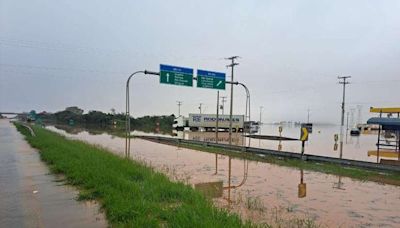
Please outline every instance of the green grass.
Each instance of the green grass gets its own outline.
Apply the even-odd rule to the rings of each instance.
[[[65,176],[67,183],[78,187],[80,193],[78,200],[96,200],[101,204],[110,225],[118,227],[226,227],[247,227],[254,226],[249,222],[243,222],[238,215],[229,213],[225,210],[214,207],[211,202],[200,193],[185,184],[172,182],[164,175],[155,171],[151,168],[137,162],[119,157],[104,149],[77,140],[69,140],[58,134],[39,127],[33,127],[37,137],[31,136],[25,127],[16,124],[18,130],[25,135],[27,141],[40,152],[41,159],[49,165],[51,171],[55,173],[61,173]]]
[[[269,156],[261,157],[253,155],[239,151],[229,150],[218,148],[210,146],[204,146],[187,143],[180,143],[179,146],[181,147],[207,152],[222,154],[242,159],[247,159],[257,161],[266,162],[282,166],[290,167],[313,171],[336,175],[341,176],[349,177],[355,179],[363,181],[372,181],[387,184],[395,185],[400,186],[400,172],[390,171],[379,171],[365,169],[354,167],[347,167],[331,163],[319,163],[311,161],[305,161],[298,159],[280,158],[273,156]]]

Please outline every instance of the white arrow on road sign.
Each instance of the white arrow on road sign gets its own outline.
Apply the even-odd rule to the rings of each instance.
[[[223,81],[219,81],[216,85],[217,86],[219,86],[222,82]]]
[[[167,82],[169,82],[169,73],[166,74]]]

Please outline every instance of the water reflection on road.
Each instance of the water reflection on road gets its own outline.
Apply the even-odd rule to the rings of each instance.
[[[203,152],[156,143],[134,138],[132,142],[132,158],[143,162],[167,174],[171,179],[185,182],[204,192],[212,199],[216,205],[238,213],[244,218],[250,219],[258,223],[266,222],[284,227],[293,226],[301,219],[313,219],[324,226],[340,226],[344,227],[359,226],[380,226],[397,227],[400,222],[400,215],[398,211],[400,207],[400,188],[396,186],[378,184],[373,182],[365,182],[355,181],[349,178],[279,166],[261,162],[244,160],[223,155]],[[124,152],[124,139],[106,134],[92,135],[84,131],[74,135],[51,127],[49,128],[75,139],[79,139],[106,147],[122,156]]]
[[[396,152],[381,151],[378,155],[376,146],[377,138],[377,131],[364,132],[359,136],[351,136],[349,135],[345,136],[343,158],[348,159],[372,162],[379,162],[381,158],[392,160],[400,160],[400,153]],[[314,125],[312,134],[309,134],[309,139],[305,145],[305,153],[308,154],[325,156],[330,157],[339,157],[338,143],[335,143],[334,137],[339,131],[340,127],[332,125]],[[301,153],[301,141],[253,139],[248,137],[244,137],[243,133],[235,131],[232,135],[232,144],[240,146],[248,146],[275,150]],[[219,132],[217,141],[215,132],[201,132],[179,131],[174,131],[168,134],[160,134],[160,133],[133,131],[131,135],[159,135],[165,137],[172,137],[198,141],[229,144],[229,136],[228,132]],[[91,134],[98,134],[109,133],[113,135],[125,135],[123,130],[115,128],[96,128],[88,127],[86,128],[60,125],[56,127],[66,131],[71,134],[76,134],[87,131]],[[282,136],[297,139],[300,135],[300,130],[299,126],[292,125],[282,127]],[[279,125],[263,125],[260,133],[255,133],[258,135],[279,136]]]
[[[400,160],[399,153],[390,154],[381,153],[378,160],[376,150],[377,136],[377,132],[373,131],[371,132],[364,132],[359,136],[353,136],[347,135],[344,141],[343,158],[348,159],[373,162],[379,162],[380,158]],[[309,139],[306,143],[305,148],[305,153],[308,154],[318,155],[332,157],[339,157],[339,150],[335,144],[334,135],[339,133],[340,127],[332,125],[314,125],[312,134],[309,134]],[[243,137],[241,133],[233,133],[232,138],[232,145],[248,146],[269,149],[283,151],[295,152],[300,153],[301,151],[301,141],[272,140],[258,139],[252,139],[247,137]],[[175,137],[185,139],[209,142],[216,142],[215,132],[200,132],[180,131],[175,133]],[[300,126],[288,125],[290,126],[283,126],[282,136],[297,139],[300,137]],[[263,125],[260,133],[255,133],[258,135],[279,136],[279,125]],[[229,143],[229,136],[227,132],[220,132],[218,135],[218,143]]]

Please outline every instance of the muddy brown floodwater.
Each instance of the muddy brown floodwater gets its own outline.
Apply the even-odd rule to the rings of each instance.
[[[380,158],[395,160],[400,160],[398,153],[382,153],[377,157],[376,146],[378,135],[378,131],[364,131],[358,136],[351,136],[348,131],[344,139],[343,152],[343,158],[371,162],[379,162]],[[335,147],[334,135],[340,133],[340,126],[330,125],[314,125],[312,133],[309,134],[309,138],[305,145],[305,153],[308,154],[339,158],[339,148],[337,143]],[[297,153],[301,153],[301,141],[295,141],[251,139],[247,137],[242,137],[241,133],[233,133],[232,143],[236,145],[243,146],[243,145],[260,148],[293,152]],[[215,142],[215,132],[204,132],[176,131],[174,137],[200,141]],[[288,126],[282,126],[281,136],[298,139],[300,136],[300,126]],[[266,125],[262,125],[261,132],[254,135],[260,135],[279,136],[279,125]],[[229,134],[225,132],[220,132],[218,138],[219,143],[229,143]],[[397,141],[392,138],[391,141]],[[382,139],[385,137],[383,133]],[[392,142],[392,146],[396,144]]]
[[[204,152],[151,142],[135,138],[132,142],[132,158],[145,163],[167,174],[171,179],[185,182],[204,192],[211,197],[216,205],[238,213],[245,219],[250,219],[257,223],[268,223],[284,227],[293,226],[301,222],[313,222],[324,227],[399,227],[400,221],[400,187],[369,182],[363,182],[344,177],[284,167],[262,162],[250,161]],[[85,132],[73,135],[52,127],[48,128],[63,134],[70,138],[82,140],[108,148],[117,154],[123,155],[124,147],[124,139],[106,134],[96,135],[91,135]]]

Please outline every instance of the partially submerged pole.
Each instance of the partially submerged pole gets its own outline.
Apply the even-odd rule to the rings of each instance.
[[[129,83],[132,77],[136,74],[141,73],[153,75],[161,75],[157,72],[154,72],[145,70],[143,71],[137,71],[131,74],[128,78],[126,84],[126,111],[125,116],[126,114],[125,131],[125,155],[126,157],[130,157],[130,142],[131,134],[130,136],[131,131],[130,122],[130,102],[129,97],[130,99],[129,92]]]
[[[342,158],[343,154],[343,132],[344,124],[345,106],[345,86],[348,84],[350,84],[350,82],[346,81],[348,78],[351,78],[351,76],[343,76],[337,78],[344,81],[340,81],[339,84],[343,84],[343,96],[341,108],[342,108],[341,120],[340,137],[340,158]]]
[[[215,134],[216,140],[215,138],[216,142],[217,143],[218,143],[218,139],[219,125],[219,91],[217,91],[217,105],[216,120],[216,127],[215,132],[216,136]]]
[[[233,144],[232,143],[232,124],[233,106],[233,84],[231,84],[230,105],[230,115],[229,132],[229,145]],[[233,56],[226,59],[231,60],[231,64],[230,64],[226,67],[231,67],[231,82],[235,81],[234,80],[234,66],[239,65],[239,63],[235,63],[235,59],[240,57],[238,56]]]

